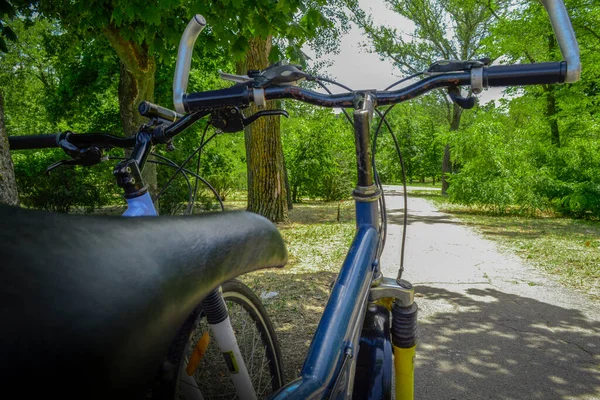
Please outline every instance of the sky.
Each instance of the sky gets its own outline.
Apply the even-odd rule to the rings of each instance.
[[[379,55],[370,52],[360,44],[369,41],[354,23],[350,31],[342,37],[340,45],[340,52],[325,58],[331,61],[333,65],[327,68],[326,72],[334,79],[354,89],[376,89],[381,90],[403,77],[389,60],[380,60]],[[399,30],[409,34],[414,28],[413,23],[388,8],[383,0],[360,0],[359,4],[363,10],[372,15],[376,23],[395,27]],[[485,103],[493,99],[501,97],[501,88],[488,89],[481,94],[480,102]],[[334,93],[344,90],[331,88]]]
[[[341,40],[339,54],[334,54],[327,58],[334,63],[331,67],[327,68],[327,72],[336,80],[354,89],[377,89],[381,90],[403,77],[389,60],[381,60],[376,53],[370,53],[360,44],[368,41],[360,29],[352,23],[352,28]],[[359,0],[361,8],[372,15],[376,23],[396,27],[402,30],[412,30],[413,24],[400,15],[389,10],[383,0]]]

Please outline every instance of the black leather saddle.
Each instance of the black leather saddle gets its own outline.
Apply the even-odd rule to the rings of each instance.
[[[261,268],[281,267],[288,261],[285,245],[275,226],[263,217],[247,212],[219,213],[193,217],[154,217],[134,218],[61,215],[9,207],[0,207],[0,374],[2,381],[28,397],[34,394],[58,394],[62,398],[140,398],[151,384],[178,328],[206,295],[226,280]]]

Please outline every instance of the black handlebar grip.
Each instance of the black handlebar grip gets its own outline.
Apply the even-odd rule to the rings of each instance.
[[[54,134],[31,135],[23,136],[12,136],[8,137],[10,150],[37,149],[58,147],[58,141],[57,139],[60,133]]]
[[[184,96],[184,100],[183,101],[186,111],[191,112],[216,109],[216,108],[235,107],[242,107],[250,105],[250,89],[245,85],[236,85],[229,88],[204,92],[192,93]]]
[[[173,122],[180,118],[184,116],[174,111],[147,101],[142,101],[138,107],[138,111],[142,116],[150,118],[159,118]]]
[[[487,81],[487,86],[511,86],[564,83],[567,71],[567,64],[563,61],[561,62],[551,62],[527,64],[492,66],[487,68],[484,73],[484,81]]]

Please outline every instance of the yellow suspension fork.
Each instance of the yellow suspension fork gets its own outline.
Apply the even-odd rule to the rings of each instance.
[[[391,331],[394,359],[395,381],[395,400],[414,400],[414,361],[416,352],[417,336],[417,306],[414,302],[414,289],[408,281],[389,278],[381,278],[375,280],[370,292],[369,301],[385,306],[391,311],[392,319]]]
[[[396,381],[395,388],[395,395],[396,400],[414,400],[414,361],[416,352],[417,334],[417,305],[414,303],[408,307],[399,306],[396,301],[392,308],[392,340],[394,357],[395,377]]]

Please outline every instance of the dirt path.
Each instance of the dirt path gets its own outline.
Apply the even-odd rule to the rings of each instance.
[[[440,213],[425,199],[409,198],[409,219],[404,277],[415,285],[419,307],[420,339],[416,362],[416,399],[600,399],[600,307],[582,295],[566,289],[554,280],[522,262],[515,256],[499,252],[495,244],[483,238],[447,214]],[[387,187],[387,207],[390,226],[388,240],[381,262],[385,275],[395,277],[399,261],[403,202],[400,187]]]

